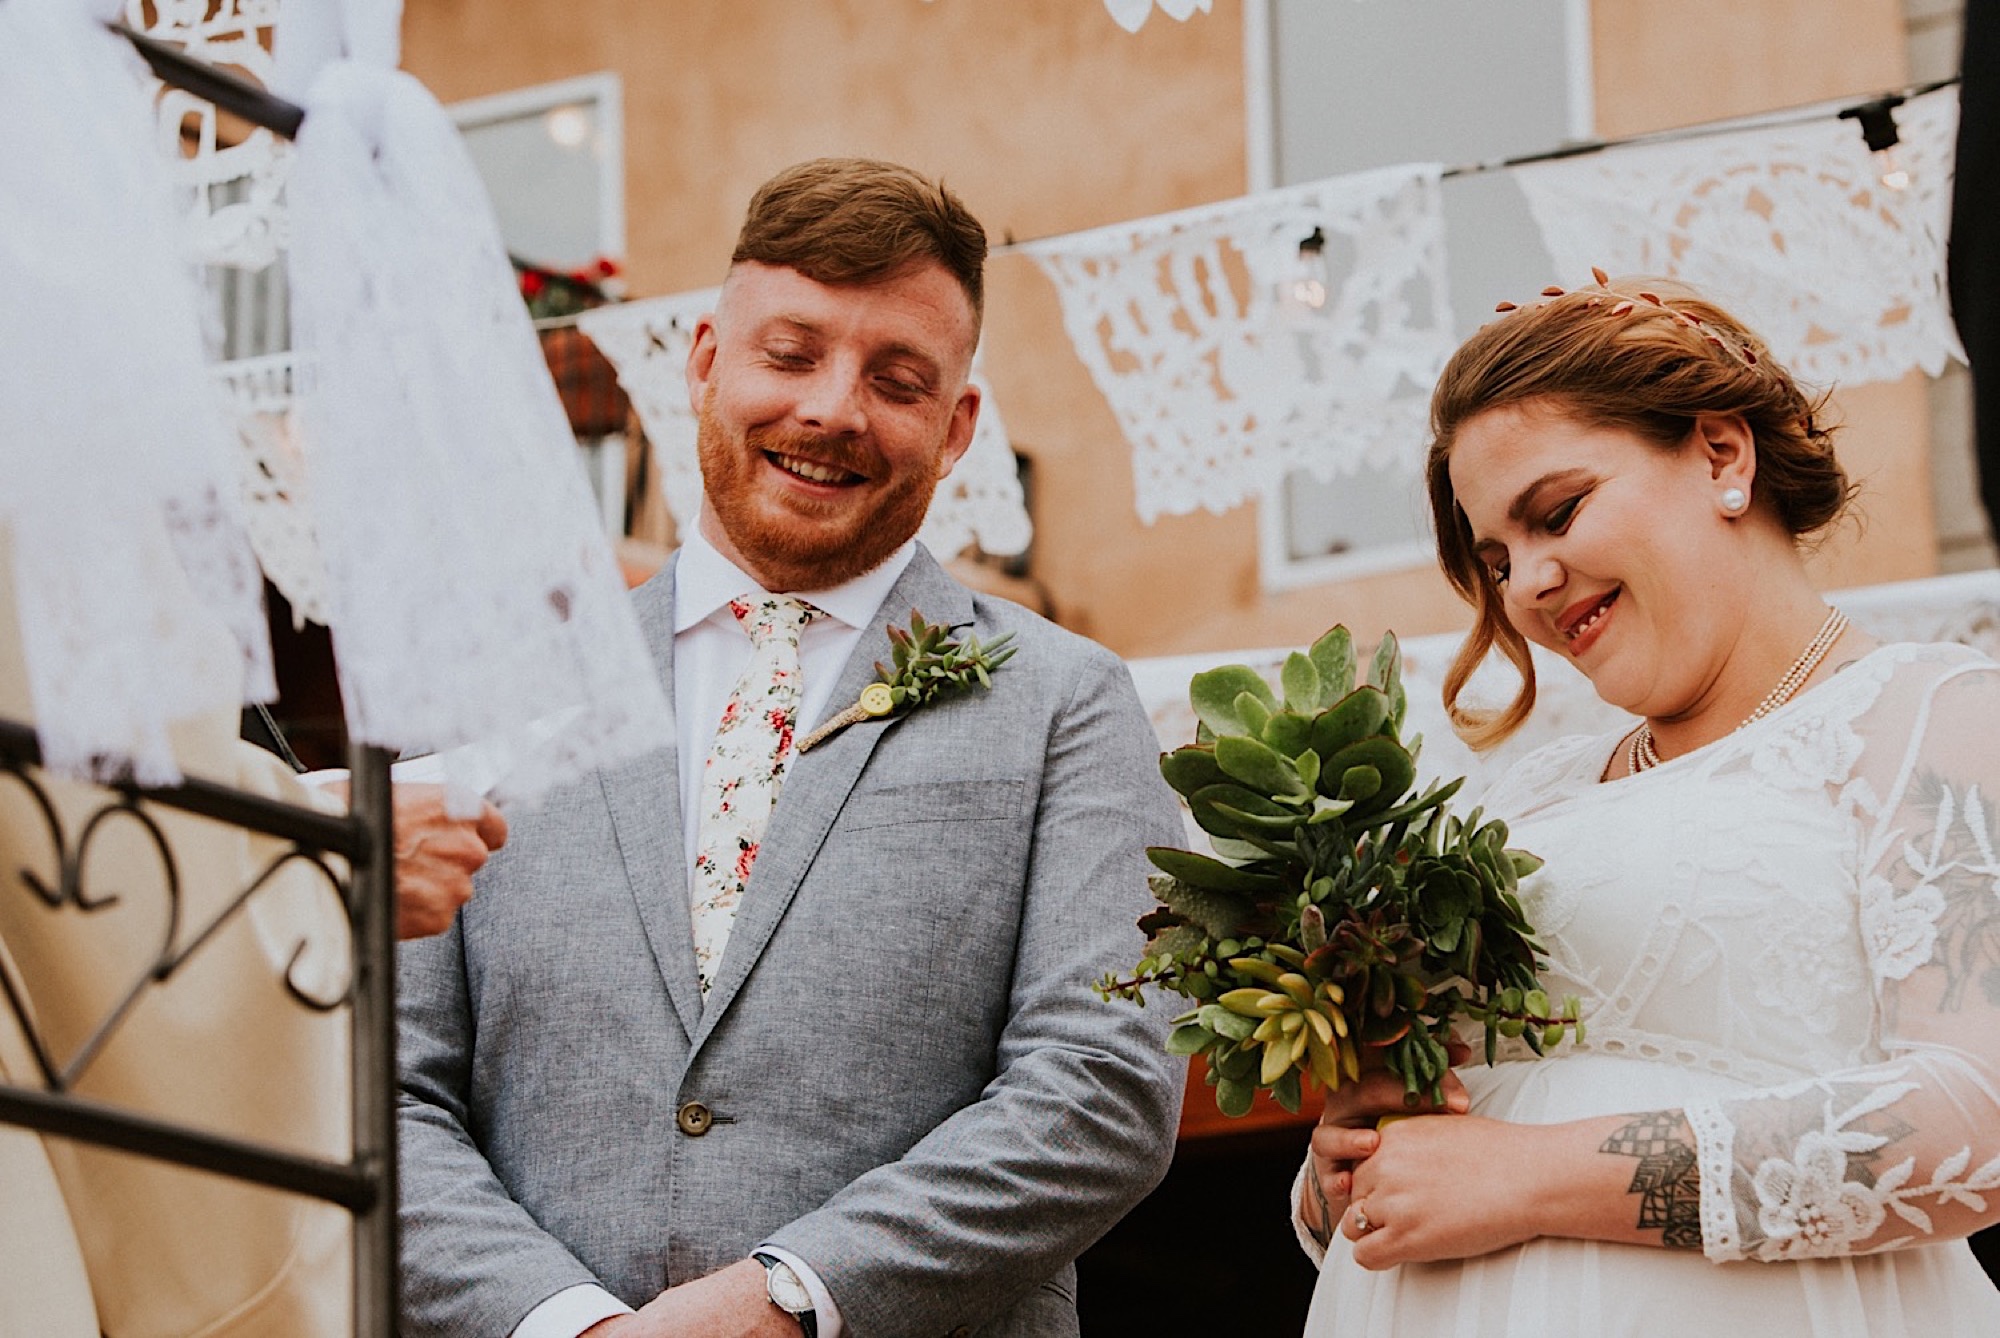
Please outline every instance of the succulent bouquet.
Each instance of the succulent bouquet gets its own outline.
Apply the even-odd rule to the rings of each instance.
[[[1302,1077],[1330,1088],[1359,1078],[1365,1053],[1376,1052],[1414,1100],[1423,1093],[1441,1101],[1451,1024],[1459,1018],[1484,1023],[1489,1063],[1500,1036],[1520,1037],[1537,1052],[1583,1030],[1573,996],[1557,1013],[1536,981],[1542,952],[1516,895],[1518,879],[1541,865],[1531,853],[1508,848],[1505,823],[1446,811],[1463,778],[1413,792],[1420,739],[1400,740],[1406,704],[1397,641],[1385,635],[1360,686],[1352,635],[1339,625],[1282,666],[1282,699],[1247,665],[1224,666],[1193,676],[1189,697],[1200,722],[1195,743],[1162,755],[1162,772],[1209,836],[1216,856],[1167,847],[1150,849],[1158,907],[1138,922],[1150,938],[1131,978],[1108,976],[1095,986],[1102,997],[1143,1001],[1149,985],[1193,999],[1167,1042],[1173,1053],[1208,1056],[1208,1080],[1225,1115],[1243,1115],[1261,1086],[1290,1111],[1299,1110]]]

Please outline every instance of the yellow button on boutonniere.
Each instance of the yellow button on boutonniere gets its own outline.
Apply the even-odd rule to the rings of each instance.
[[[991,688],[991,677],[1015,652],[1011,631],[983,645],[970,634],[961,641],[948,636],[946,627],[929,624],[913,609],[908,632],[892,624],[887,630],[892,646],[893,669],[876,663],[878,680],[864,688],[855,703],[835,714],[797,744],[797,752],[804,753],[854,723],[906,713],[941,697],[976,685]]]

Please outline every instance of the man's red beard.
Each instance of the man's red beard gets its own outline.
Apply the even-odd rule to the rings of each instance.
[[[912,472],[879,492],[876,482],[888,469],[879,456],[847,439],[776,428],[754,428],[736,440],[715,416],[712,388],[700,409],[697,444],[706,498],[728,539],[757,578],[775,592],[832,588],[875,569],[920,529],[940,477],[939,472]],[[793,456],[844,469],[870,481],[853,485],[857,491],[874,491],[872,503],[856,498],[774,497],[761,486],[758,474],[770,466],[763,453]],[[942,437],[933,459],[943,460]]]

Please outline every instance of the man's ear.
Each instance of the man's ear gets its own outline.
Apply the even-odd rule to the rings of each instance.
[[[1695,428],[1696,446],[1703,451],[1709,474],[1716,487],[1741,489],[1746,496],[1752,496],[1757,464],[1755,437],[1746,420],[1738,415],[1697,415]]]
[[[697,320],[694,335],[685,366],[685,376],[689,392],[691,409],[699,416],[709,386],[717,352],[717,329],[714,313],[706,313]]]
[[[937,476],[940,480],[947,477],[969,447],[973,438],[982,395],[979,386],[968,382],[961,391],[954,405]]]

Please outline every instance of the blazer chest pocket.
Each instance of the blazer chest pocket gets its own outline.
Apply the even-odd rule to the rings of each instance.
[[[836,829],[846,834],[893,828],[966,823],[1009,822],[1025,824],[1028,818],[1029,785],[1023,779],[992,779],[915,782],[858,789],[843,808]]]
[[[998,1000],[1005,1000],[1033,843],[1033,790],[1023,779],[954,779],[859,788],[851,794],[813,865],[813,881],[827,896],[801,895],[790,916],[805,931],[807,913],[825,920],[810,926],[818,960],[912,961],[925,964],[913,981],[921,993],[870,991],[845,1026],[906,1044],[910,1016],[924,1018],[926,1044],[943,1054],[991,1055]]]

